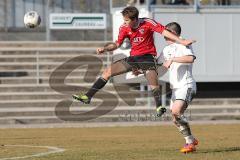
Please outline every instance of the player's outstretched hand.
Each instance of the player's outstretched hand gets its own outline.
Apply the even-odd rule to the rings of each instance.
[[[186,46],[191,45],[191,44],[196,42],[196,40],[190,40],[184,39],[182,42],[182,44]]]
[[[103,54],[105,52],[104,48],[97,48],[96,51],[97,54]]]
[[[172,60],[172,59],[165,61],[163,64],[164,67],[169,68],[171,65],[173,61]]]
[[[105,52],[109,52],[114,50],[118,48],[118,45],[117,44],[113,42],[108,42],[110,43],[107,43],[103,46],[105,47],[97,48],[96,51],[97,54],[101,54]]]
[[[135,76],[139,76],[137,75],[142,74],[144,73],[142,72],[138,69],[137,68],[133,68],[132,70],[132,74]]]

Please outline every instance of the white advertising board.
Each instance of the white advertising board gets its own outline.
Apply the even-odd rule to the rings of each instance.
[[[50,14],[50,29],[106,29],[107,25],[106,24],[106,14],[98,13],[81,14],[63,13],[54,13]]]

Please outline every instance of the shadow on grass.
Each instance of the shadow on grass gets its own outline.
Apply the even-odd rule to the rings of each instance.
[[[201,153],[211,153],[226,152],[233,152],[240,151],[240,147],[230,147],[228,148],[222,148],[216,149],[202,150],[198,150],[196,153],[196,154]]]

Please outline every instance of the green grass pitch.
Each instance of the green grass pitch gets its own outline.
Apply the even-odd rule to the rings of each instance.
[[[25,159],[34,160],[240,160],[240,124],[224,124],[210,125],[198,124],[196,125],[192,125],[192,130],[194,134],[198,139],[200,143],[195,153],[187,154],[180,153],[179,150],[183,145],[184,141],[181,135],[173,125],[125,127],[108,127],[86,128],[54,128],[28,129],[0,129],[0,151],[0,160],[12,157],[22,157],[28,155],[40,154],[40,157],[30,157]],[[41,156],[41,153],[47,152],[48,148],[20,147],[10,147],[7,145],[20,145],[43,146],[51,146],[65,149],[64,152],[50,154]]]

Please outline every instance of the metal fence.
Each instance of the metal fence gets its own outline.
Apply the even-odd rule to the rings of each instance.
[[[52,13],[90,13],[94,12],[99,13],[106,13],[110,14],[110,7],[122,7],[128,5],[132,5],[136,4],[143,5],[164,5],[170,7],[174,5],[188,5],[192,6],[197,5],[200,7],[209,6],[213,6],[232,5],[232,6],[236,5],[240,5],[240,0],[120,0],[122,1],[114,0],[57,0],[0,0],[0,16],[3,17],[0,21],[0,28],[7,30],[9,28],[23,27],[23,17],[26,12],[30,10],[36,10],[42,17],[46,17],[49,12]],[[46,26],[46,19],[48,18],[43,18],[42,26]]]
[[[4,0],[0,1],[0,16],[3,17],[0,22],[0,27],[6,29],[7,28],[24,27],[23,21],[23,17],[26,12],[31,10],[35,10],[36,11],[41,15],[42,19],[42,26],[46,26],[46,20],[49,12],[50,13],[83,13],[98,12],[109,13],[109,2],[105,0],[93,0],[95,1],[87,0]]]
[[[193,8],[197,12],[202,8],[210,7],[211,8],[222,8],[226,7],[231,8],[240,7],[240,0],[0,0],[0,16],[2,17],[0,20],[0,32],[1,30],[0,40],[47,40],[49,35],[48,30],[48,21],[50,13],[107,13],[108,40],[112,39],[111,35],[112,25],[111,12],[113,8],[122,8],[128,5],[140,5],[148,7],[150,9],[154,7],[175,8],[173,7],[188,8]],[[61,36],[58,32],[53,32],[53,40],[103,40],[104,38],[102,31],[98,31],[94,32],[86,30],[84,31],[69,31],[61,32]],[[42,22],[39,28],[31,31],[27,30],[24,26],[23,21],[24,14],[30,10],[34,10],[38,12],[42,18]],[[34,31],[35,35],[28,33]],[[17,32],[21,32],[21,34],[14,34]]]

